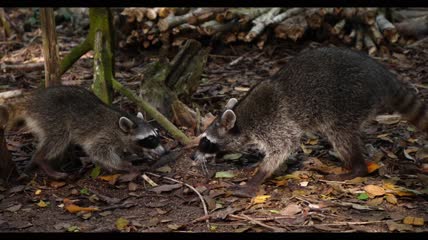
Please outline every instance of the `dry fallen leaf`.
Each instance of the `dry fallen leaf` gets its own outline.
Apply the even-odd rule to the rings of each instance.
[[[381,167],[380,165],[374,162],[368,162],[366,163],[368,171],[369,174],[375,171]]]
[[[257,196],[252,199],[252,203],[255,204],[260,204],[266,202],[267,199],[271,197],[270,195],[261,195]]]
[[[373,185],[368,185],[364,187],[364,189],[367,193],[370,196],[368,197],[374,198],[376,196],[383,196],[385,193],[385,189],[381,187]]]
[[[396,197],[392,194],[386,194],[385,197],[386,201],[392,204],[396,205],[398,201]]]
[[[97,208],[93,207],[81,207],[77,205],[76,205],[72,202],[76,202],[73,200],[69,200],[71,199],[64,198],[63,202],[65,203],[64,207],[68,212],[72,213],[76,213],[82,211],[88,212],[97,211],[101,211]]]
[[[40,195],[42,191],[43,190],[39,189],[35,191],[35,195]]]
[[[379,197],[381,198],[375,198],[368,201],[367,202],[366,204],[369,206],[374,207],[379,205],[383,202],[383,198]]]
[[[298,205],[294,203],[290,203],[287,207],[282,210],[281,210],[279,214],[287,216],[291,216],[295,215],[300,212],[302,211],[301,207]]]
[[[39,207],[44,208],[48,206],[48,204],[42,200],[40,200],[37,204]]]
[[[98,178],[104,181],[106,181],[113,185],[114,185],[120,176],[122,174],[115,174],[113,175],[108,175],[102,176],[98,176]]]
[[[408,216],[403,219],[403,223],[409,225],[423,226],[424,224],[424,220],[425,219],[411,216]]]
[[[183,185],[179,183],[177,184],[166,184],[155,187],[149,190],[155,192],[159,194],[163,192],[168,192],[182,187]]]
[[[50,183],[50,186],[56,189],[61,187],[65,185],[66,184],[65,182],[53,181]]]
[[[417,194],[421,194],[421,193],[415,190],[408,189],[404,187],[398,186],[388,182],[387,182],[383,184],[383,186],[384,188],[390,190],[395,194],[399,196],[413,196]]]
[[[117,229],[119,230],[123,230],[128,226],[129,222],[128,220],[122,217],[121,217],[117,219],[115,223]]]

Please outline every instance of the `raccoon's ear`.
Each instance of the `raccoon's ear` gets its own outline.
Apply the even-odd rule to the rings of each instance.
[[[220,121],[221,124],[227,131],[233,128],[235,124],[236,120],[236,116],[233,110],[227,109],[222,115]]]
[[[129,118],[125,117],[121,117],[119,120],[119,126],[123,132],[128,133],[133,129],[135,125]]]
[[[142,113],[140,112],[137,113],[137,118],[141,118],[139,119],[144,120],[144,117]]]
[[[232,109],[238,101],[236,98],[230,98],[225,107],[225,109]]]

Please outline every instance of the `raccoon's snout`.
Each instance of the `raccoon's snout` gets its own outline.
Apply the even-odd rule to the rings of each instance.
[[[157,147],[151,150],[150,151],[154,154],[158,156],[162,156],[168,153],[168,152],[160,143]]]

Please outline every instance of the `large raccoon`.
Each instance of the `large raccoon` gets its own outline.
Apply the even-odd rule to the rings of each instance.
[[[260,184],[276,170],[298,146],[301,135],[306,131],[318,131],[326,136],[351,172],[340,175],[328,175],[327,178],[333,180],[344,180],[366,175],[368,171],[363,156],[363,145],[360,136],[360,128],[364,122],[381,113],[396,111],[421,130],[426,131],[428,127],[426,105],[420,101],[408,85],[400,81],[382,65],[364,54],[340,48],[321,48],[303,52],[290,61],[287,65],[271,78],[258,84],[241,100],[231,99],[222,113],[202,134],[198,149],[193,155],[193,159],[203,162],[212,157],[219,151],[240,151],[251,145],[256,145],[266,155],[257,172],[244,186],[235,186],[234,195],[248,197],[256,193]]]
[[[49,164],[49,160],[56,159],[62,155],[70,144],[79,145],[89,156],[92,161],[99,164],[108,170],[120,170],[129,172],[134,177],[138,175],[138,170],[128,161],[124,161],[122,157],[127,152],[140,154],[144,152],[161,155],[166,151],[160,143],[158,131],[145,122],[142,114],[138,113],[136,117],[104,104],[101,100],[89,91],[81,87],[63,86],[58,86],[35,91],[14,104],[8,104],[0,105],[0,122],[6,130],[11,128],[19,122],[23,122],[38,140],[38,144],[29,166],[37,165],[43,169],[47,175],[55,179],[63,179],[67,177],[67,173],[55,171]]]

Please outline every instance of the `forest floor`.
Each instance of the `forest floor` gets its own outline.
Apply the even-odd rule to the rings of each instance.
[[[427,164],[428,152],[426,136],[395,116],[389,115],[371,123],[364,129],[364,136],[372,173],[366,177],[343,182],[323,180],[326,172],[341,173],[340,164],[325,137],[317,134],[305,136],[302,140],[301,149],[292,156],[287,166],[265,181],[255,199],[238,198],[230,195],[227,186],[244,182],[250,177],[259,161],[237,154],[227,155],[209,166],[211,176],[207,178],[189,157],[194,149],[189,149],[176,161],[159,169],[154,173],[175,179],[194,186],[207,203],[209,222],[208,228],[200,198],[195,192],[186,186],[146,173],[159,187],[154,187],[141,178],[131,183],[119,183],[115,181],[117,176],[102,172],[100,177],[93,178],[90,171],[77,180],[60,182],[48,179],[41,170],[36,170],[30,180],[18,182],[13,179],[0,185],[0,232],[52,232],[77,231],[88,232],[111,231],[154,232],[185,231],[198,232],[263,232],[267,231],[310,232],[415,232],[428,231],[428,187]],[[303,49],[329,45],[309,42],[296,44],[283,41],[267,45],[263,50],[250,45],[217,46],[211,51],[201,85],[192,98],[193,104],[197,105],[204,115],[209,112],[215,114],[231,96],[240,98],[256,83],[272,75]],[[40,63],[32,69],[3,70],[0,76],[0,91],[22,89],[30,91],[39,87],[43,74],[40,31],[35,28],[31,32],[26,32],[22,41],[3,42],[0,46],[0,63],[10,65]],[[428,50],[423,48],[397,50],[389,59],[378,59],[402,80],[411,82],[421,98],[428,102]],[[116,78],[132,89],[137,89],[142,77],[140,73],[143,66],[156,57],[157,49],[140,51],[133,49],[121,49],[116,52]],[[24,130],[8,133],[7,144],[20,171],[29,163],[35,145],[31,135]],[[88,53],[73,66],[62,78],[64,84],[89,87],[93,78],[92,53]],[[61,57],[85,38],[84,32],[61,25],[57,28]],[[135,105],[117,94],[114,104],[130,112],[136,113]],[[164,144],[169,148],[176,148],[178,144],[162,130]],[[87,207],[86,211],[79,211],[80,207]]]

